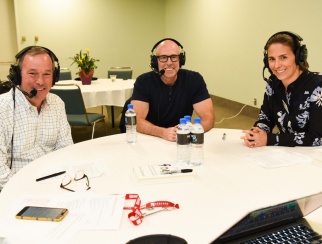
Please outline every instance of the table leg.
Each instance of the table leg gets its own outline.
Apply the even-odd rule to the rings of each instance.
[[[111,106],[111,116],[112,124],[112,128],[116,127],[115,126],[114,117],[114,106]]]

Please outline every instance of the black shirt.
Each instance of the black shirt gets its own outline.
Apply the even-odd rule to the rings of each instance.
[[[322,74],[305,71],[292,83],[288,87],[286,91],[283,83],[274,76],[271,76],[267,85],[263,103],[258,119],[254,125],[264,130],[268,133],[268,138],[267,145],[294,146],[317,146],[322,145]],[[273,134],[272,131],[276,124],[279,130],[279,134]]]
[[[169,86],[163,83],[159,75],[153,72],[150,72],[140,75],[136,80],[132,97],[132,100],[138,100],[149,103],[149,111],[146,120],[156,125],[167,128],[172,127],[179,124],[179,119],[184,117],[186,115],[192,115],[193,109],[193,104],[200,102],[206,99],[210,98],[204,79],[199,73],[183,69],[178,70],[177,79],[173,86]]]

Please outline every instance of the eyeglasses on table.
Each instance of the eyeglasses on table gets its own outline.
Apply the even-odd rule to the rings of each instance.
[[[86,178],[87,182],[86,183],[87,188],[86,191],[90,189],[91,189],[89,182],[89,178],[88,177],[84,172],[83,170],[80,170],[76,172],[74,179],[68,174],[66,174],[63,178],[61,183],[60,188],[73,192],[75,192],[75,190],[70,189],[66,187],[66,186],[70,184],[73,180],[78,181],[82,180],[82,179]]]

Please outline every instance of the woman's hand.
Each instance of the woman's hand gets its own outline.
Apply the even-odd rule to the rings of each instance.
[[[266,146],[267,144],[267,133],[259,128],[257,127],[253,127],[252,130],[243,130],[242,132],[246,134],[240,138],[244,140],[244,144],[248,147],[254,148],[255,147]]]

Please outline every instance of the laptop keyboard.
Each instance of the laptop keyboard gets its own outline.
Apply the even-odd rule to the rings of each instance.
[[[304,225],[300,224],[301,225],[292,226],[272,233],[268,234],[255,238],[245,241],[241,242],[241,244],[254,244],[269,243],[273,244],[277,243],[286,244],[306,243],[315,244],[322,244],[322,236]]]

